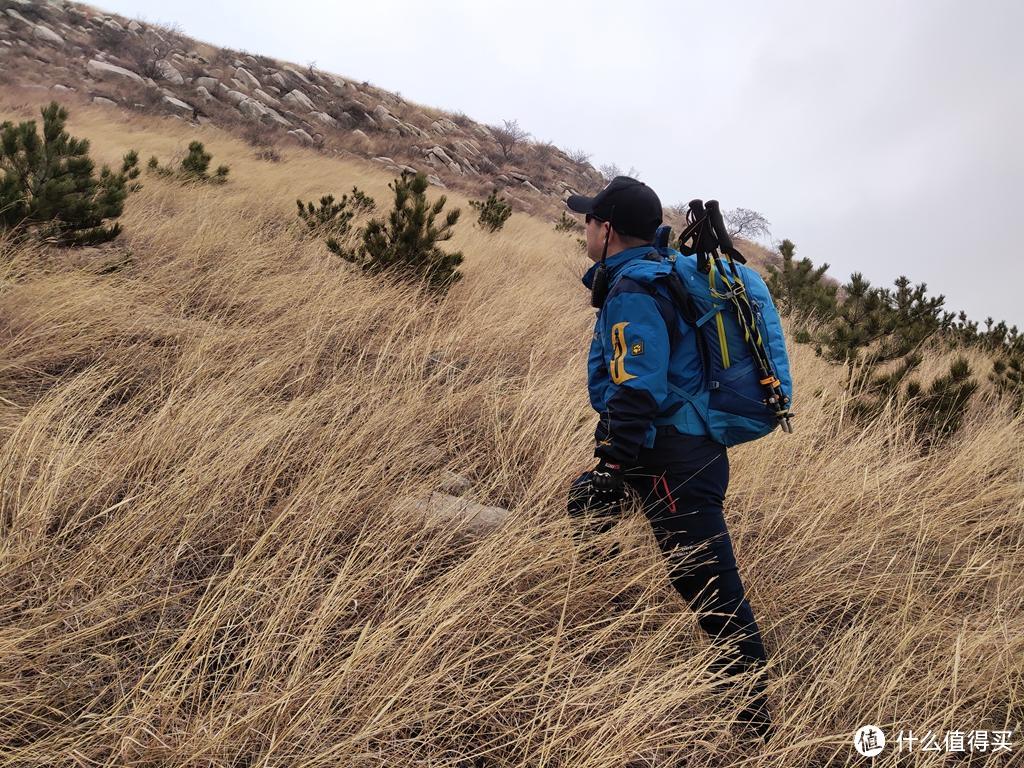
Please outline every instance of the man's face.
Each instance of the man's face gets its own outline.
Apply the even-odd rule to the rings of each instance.
[[[589,214],[586,218],[585,230],[587,255],[592,261],[596,262],[600,260],[603,252],[606,233],[610,225],[606,222],[600,220]]]

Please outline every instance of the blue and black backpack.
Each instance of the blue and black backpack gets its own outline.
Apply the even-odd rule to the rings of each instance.
[[[734,248],[722,222],[717,201],[691,201],[689,225],[679,239],[680,251],[668,247],[669,227],[659,227],[654,244],[662,259],[669,261],[675,269],[664,279],[677,309],[695,332],[703,366],[703,386],[696,395],[672,386],[673,391],[689,402],[704,421],[711,438],[727,447],[760,438],[779,426],[791,433],[793,387],[782,324],[767,286],[755,269],[745,266],[745,258]],[[672,423],[672,416],[657,419],[657,424]]]

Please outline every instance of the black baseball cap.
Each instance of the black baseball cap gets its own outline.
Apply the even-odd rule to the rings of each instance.
[[[613,228],[621,234],[653,241],[657,228],[661,225],[663,213],[660,200],[654,191],[639,180],[625,176],[617,176],[593,197],[572,194],[566,201],[568,208],[576,213],[589,214],[601,220],[610,222]]]

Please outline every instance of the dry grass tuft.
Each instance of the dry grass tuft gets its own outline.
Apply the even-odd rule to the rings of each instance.
[[[466,253],[465,280],[437,305],[410,287],[373,282],[345,267],[295,225],[293,201],[360,187],[385,202],[389,178],[374,166],[287,149],[279,163],[263,163],[246,144],[210,127],[76,108],[69,128],[111,163],[128,147],[167,158],[195,137],[232,169],[228,185],[197,189],[148,176],[122,218],[131,267],[100,275],[107,251],[77,255],[0,243],[0,738],[4,765],[603,766],[774,766],[860,765],[850,734],[865,722],[896,730],[1020,729],[1024,651],[1024,428],[993,404],[977,409],[960,438],[925,457],[910,440],[906,414],[891,411],[863,430],[848,421],[839,370],[796,347],[797,432],[734,450],[727,513],[745,580],[772,657],[769,692],[780,733],[768,748],[741,741],[729,724],[743,700],[716,688],[706,672],[714,652],[665,578],[665,566],[643,518],[629,515],[616,530],[629,546],[607,563],[579,560],[562,509],[567,483],[588,461],[593,419],[585,395],[585,357],[592,315],[578,278],[584,266],[574,244],[545,223],[516,213],[500,234],[483,234],[464,220],[450,245]],[[407,515],[397,501],[432,487],[445,468],[471,477],[473,498],[513,510],[507,525],[481,541]]]

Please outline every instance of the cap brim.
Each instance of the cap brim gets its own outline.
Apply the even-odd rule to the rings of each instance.
[[[577,213],[586,214],[593,212],[594,198],[580,195],[570,195],[566,200],[566,204],[569,209]]]

